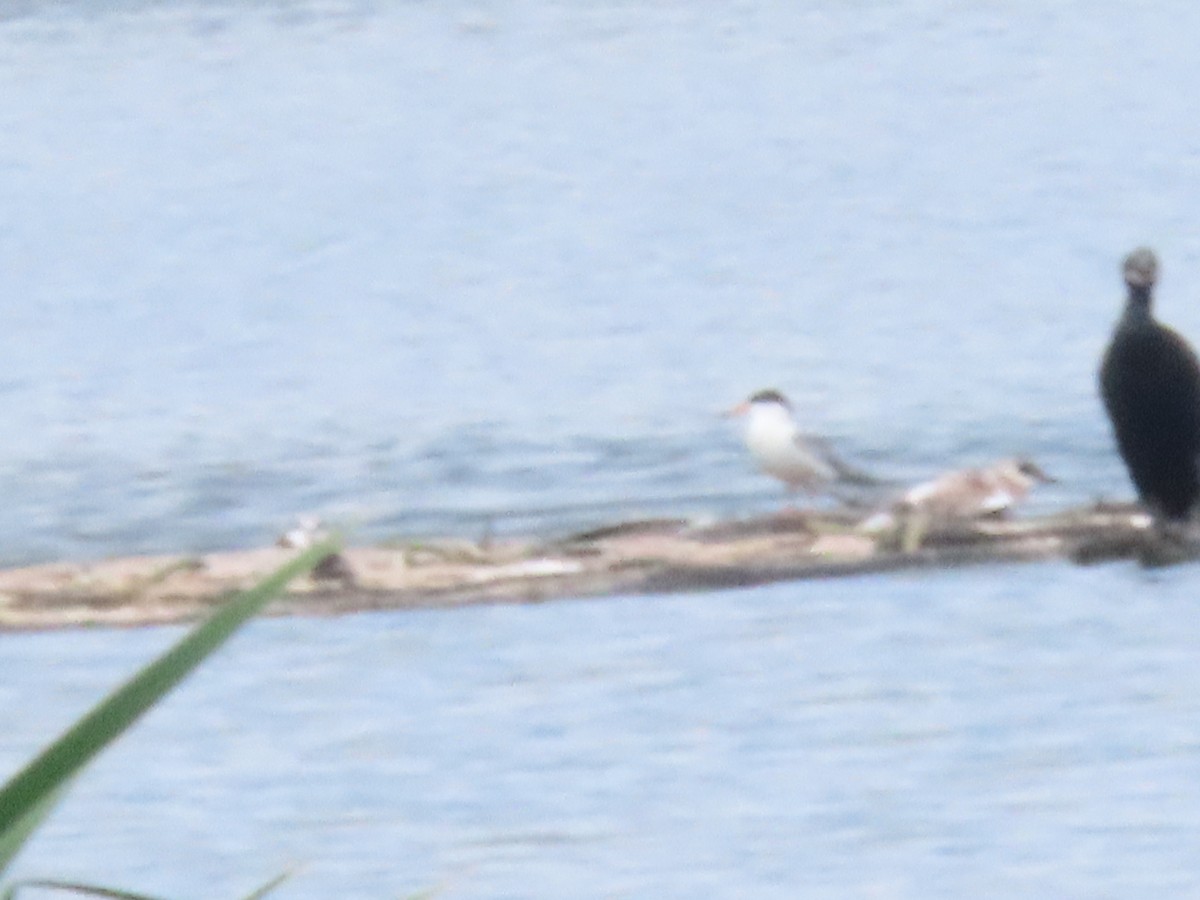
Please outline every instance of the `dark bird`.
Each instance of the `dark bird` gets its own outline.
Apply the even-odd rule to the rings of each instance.
[[[1158,262],[1152,250],[1140,247],[1124,258],[1123,271],[1129,297],[1100,367],[1100,389],[1114,431],[1118,447],[1141,501],[1159,524],[1175,524],[1187,521],[1200,499],[1200,363],[1188,343],[1175,331],[1155,320],[1152,310],[1152,296],[1158,273]]]

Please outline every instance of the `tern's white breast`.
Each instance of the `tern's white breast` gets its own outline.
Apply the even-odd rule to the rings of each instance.
[[[746,443],[760,468],[767,473],[793,485],[806,485],[832,479],[835,473],[828,464],[803,444],[795,424],[785,408],[774,405],[756,406],[750,410],[745,437]]]

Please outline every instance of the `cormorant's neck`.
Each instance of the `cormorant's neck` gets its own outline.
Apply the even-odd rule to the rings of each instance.
[[[1128,294],[1124,317],[1129,322],[1152,321],[1151,303],[1152,299],[1152,286],[1140,286],[1128,285]]]

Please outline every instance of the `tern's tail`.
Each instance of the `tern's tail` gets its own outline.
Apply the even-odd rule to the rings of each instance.
[[[863,487],[884,487],[887,482],[861,469],[836,458],[830,458],[829,462],[837,474],[838,480],[848,485]]]
[[[806,444],[810,445],[823,462],[834,472],[837,482],[844,485],[858,487],[886,487],[889,483],[873,475],[860,468],[847,463],[836,454],[827,440],[823,438],[811,435],[804,435],[803,440]]]

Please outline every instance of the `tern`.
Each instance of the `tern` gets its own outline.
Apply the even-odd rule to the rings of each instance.
[[[726,414],[743,418],[745,443],[760,470],[783,482],[789,490],[815,493],[838,484],[876,485],[876,479],[846,464],[836,456],[826,442],[814,436],[803,434],[794,418],[791,404],[783,394],[775,389],[758,391]]]
[[[951,471],[911,487],[892,503],[890,508],[876,513],[862,523],[861,529],[870,532],[882,531],[895,526],[898,518],[918,518],[925,522],[967,520],[1005,514],[1023,501],[1035,485],[1055,481],[1038,466],[1026,458],[1007,458],[989,466]]]

